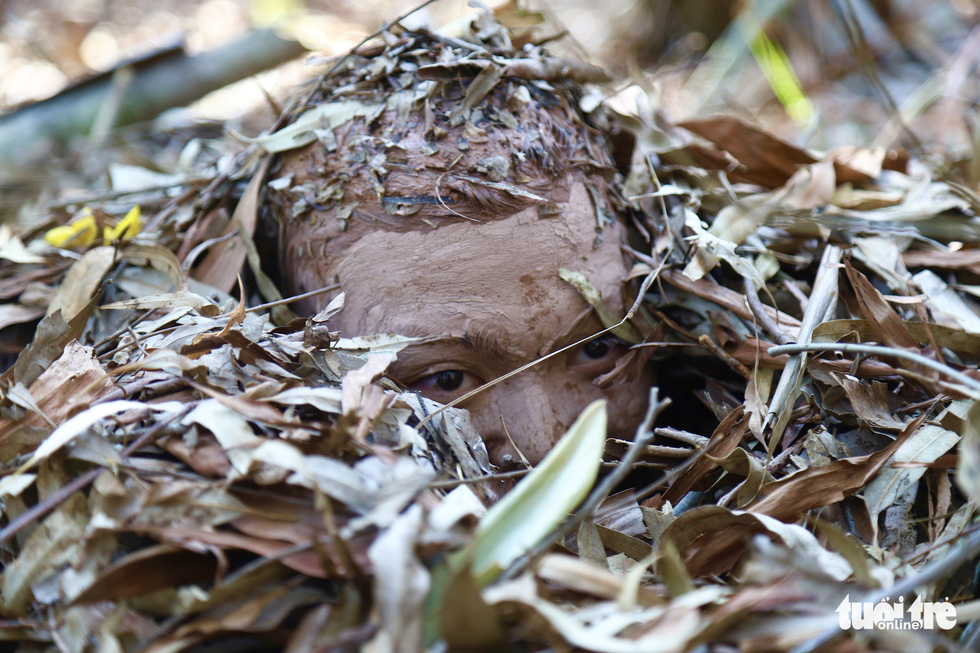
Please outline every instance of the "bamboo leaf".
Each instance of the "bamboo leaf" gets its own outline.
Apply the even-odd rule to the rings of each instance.
[[[605,400],[598,400],[588,406],[544,460],[509,494],[490,509],[481,521],[473,547],[473,571],[480,585],[491,581],[519,557],[552,531],[586,495],[596,479],[606,438],[607,417]]]

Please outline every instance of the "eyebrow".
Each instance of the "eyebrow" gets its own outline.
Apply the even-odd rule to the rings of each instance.
[[[438,355],[444,355],[445,352],[462,350],[469,354],[484,356],[490,355],[498,360],[502,360],[515,364],[521,363],[526,356],[521,356],[501,345],[497,336],[484,332],[467,333],[462,336],[440,335],[427,337],[411,345],[398,354],[399,359],[411,364],[414,358],[432,356],[433,352]]]
[[[518,360],[523,357],[501,345],[498,336],[482,331],[472,333],[466,332],[463,337],[446,335],[430,338],[418,344],[422,345],[426,344],[445,345],[456,347],[461,347],[469,352],[485,354],[491,354],[498,358]]]
[[[500,344],[498,337],[487,332],[478,332],[471,334],[467,332],[462,338],[457,338],[451,337],[448,339],[456,342],[471,351],[475,351],[483,353],[490,353],[501,358],[519,358],[516,353],[507,349]]]

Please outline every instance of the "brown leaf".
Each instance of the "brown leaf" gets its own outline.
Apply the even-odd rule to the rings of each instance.
[[[204,259],[194,270],[192,277],[228,293],[232,289],[246,257],[246,249],[240,238],[232,238],[215,244]],[[231,221],[222,234],[227,235],[241,228],[251,237],[254,233],[258,217],[259,199],[272,158],[267,156],[258,167],[234,212]]]
[[[102,369],[91,348],[72,342],[64,350],[61,356],[42,373],[29,388],[29,393],[42,413],[55,424],[59,424],[79,410],[108,397],[118,392]],[[50,430],[47,420],[36,412],[29,412],[18,420],[8,419],[0,420],[0,460],[10,460],[13,455],[24,453],[10,438],[15,432],[37,428],[46,433]],[[29,439],[20,444],[30,444]]]
[[[267,558],[277,558],[286,566],[306,575],[318,578],[326,578],[327,574],[322,567],[315,551],[311,550],[303,551],[280,557],[287,550],[293,548],[292,544],[285,542],[251,537],[230,532],[206,530],[203,526],[198,528],[191,526],[184,527],[172,526],[140,526],[133,528],[140,533],[154,536],[165,542],[171,542],[182,545],[187,544],[193,546],[199,543],[223,548],[242,549]]]
[[[167,438],[160,442],[160,446],[186,464],[196,472],[207,478],[224,478],[229,471],[231,467],[227,456],[222,447],[215,442],[211,434],[205,433],[193,448],[188,445],[180,438]]]
[[[763,486],[754,500],[746,506],[746,510],[767,514],[782,521],[794,521],[799,514],[812,509],[836,503],[853,494],[866,484],[900,447],[924,422],[929,413],[924,413],[905,427],[892,443],[882,450],[866,456],[858,456],[836,461],[820,467],[810,467]]]
[[[102,572],[100,576],[73,601],[77,603],[89,603],[115,600],[142,595],[161,589],[196,583],[206,583],[212,580],[217,569],[217,560],[212,556],[170,545],[157,545],[142,549],[115,562]]]
[[[901,430],[906,423],[894,417],[889,406],[889,399],[894,396],[885,383],[873,382],[869,385],[855,378],[849,374],[835,373],[835,377],[846,394],[857,417],[869,426],[884,429]]]
[[[711,281],[704,279],[693,281],[685,276],[681,271],[667,268],[661,271],[660,277],[676,288],[693,294],[713,302],[752,323],[755,319],[745,300],[743,295]],[[801,322],[792,316],[765,305],[766,312],[792,336],[792,331],[798,330]]]
[[[716,458],[724,458],[737,447],[748,430],[748,420],[744,418],[743,408],[740,404],[719,424],[704,451]],[[703,478],[711,471],[719,466],[707,457],[702,457],[687,468],[673,483],[663,496],[653,503],[645,502],[646,507],[659,508],[667,501],[676,506],[679,501]]]
[[[239,303],[233,311],[229,314],[227,323],[218,335],[220,337],[225,337],[231,332],[232,328],[243,323],[246,315],[245,290],[240,273],[237,277],[238,284],[240,291],[240,299]]]
[[[849,261],[845,259],[845,270],[848,278],[856,294],[861,312],[868,321],[881,343],[891,346],[917,349],[917,342],[909,332],[900,316],[894,311],[881,294],[871,283],[864,274],[854,268]]]
[[[281,412],[266,402],[250,400],[238,395],[230,395],[189,380],[187,382],[200,392],[214,399],[248,419],[271,425],[283,427],[296,426],[297,422],[286,418]]]
[[[980,249],[964,249],[957,251],[944,251],[936,249],[906,251],[902,253],[902,259],[907,267],[935,267],[947,269],[962,269],[980,275]]]
[[[980,355],[980,338],[963,330],[933,323],[917,322],[905,322],[904,326],[917,343],[928,343],[930,331],[941,346],[950,348],[958,353],[976,357]],[[833,320],[821,323],[814,329],[813,336],[814,341],[835,341],[852,334],[861,342],[874,340],[875,332],[868,320],[852,319],[850,320]]]
[[[708,140],[729,153],[744,166],[737,174],[745,180],[771,189],[783,186],[801,165],[815,163],[816,159],[803,150],[787,143],[732,116],[720,116],[683,122],[678,125]]]
[[[0,383],[8,387],[16,383],[29,386],[61,356],[67,344],[80,336],[92,311],[100,302],[105,289],[109,282],[106,281],[82,309],[66,323],[59,310],[43,317],[37,328],[31,345],[21,352],[14,366],[6,371],[0,378]]]
[[[844,146],[831,149],[827,154],[827,159],[833,162],[839,183],[859,183],[869,181],[878,177],[883,169],[905,172],[909,158],[908,153],[903,151],[882,148],[870,149],[853,146]]]

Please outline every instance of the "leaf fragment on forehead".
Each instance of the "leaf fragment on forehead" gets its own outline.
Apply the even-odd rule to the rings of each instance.
[[[611,311],[605,305],[602,300],[601,293],[583,273],[566,269],[561,267],[558,272],[560,278],[568,283],[578,290],[581,295],[596,311],[605,328],[614,327],[612,333],[623,340],[631,344],[638,344],[643,338],[635,327],[628,322],[624,322]]]

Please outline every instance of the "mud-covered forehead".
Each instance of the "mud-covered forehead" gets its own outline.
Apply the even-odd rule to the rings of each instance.
[[[345,307],[331,324],[348,335],[381,332],[424,337],[446,334],[457,336],[489,334],[514,355],[513,365],[532,359],[552,339],[568,330],[589,306],[574,287],[560,278],[560,268],[583,274],[601,292],[607,305],[615,312],[623,311],[622,284],[628,270],[620,245],[625,228],[617,223],[606,228],[606,237],[597,248],[594,241],[594,214],[588,207],[588,192],[580,181],[572,184],[563,219],[540,220],[533,209],[526,209],[506,218],[476,225],[458,223],[427,232],[371,231],[342,251],[331,262],[330,270],[346,293]]]

